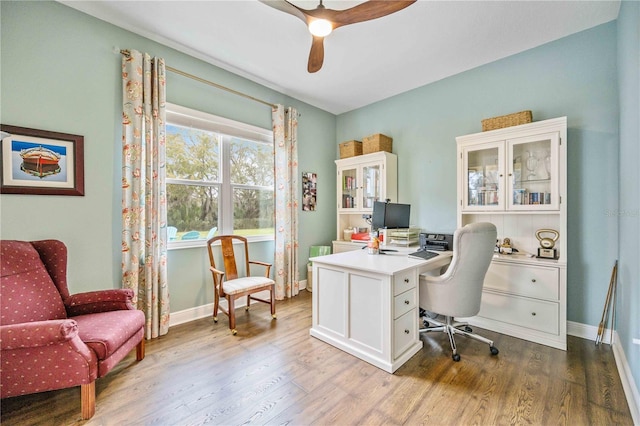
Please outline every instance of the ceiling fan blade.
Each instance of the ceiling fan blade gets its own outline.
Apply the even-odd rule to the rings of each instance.
[[[281,11],[292,15],[297,17],[302,20],[306,24],[308,24],[308,19],[309,19],[304,10],[299,8],[293,4],[285,0],[258,0],[262,3],[276,9]]]
[[[308,73],[314,73],[320,70],[323,64],[324,56],[324,44],[323,46],[324,37],[313,36],[312,44],[309,56],[308,67]]]
[[[399,1],[393,0],[371,0],[348,9],[342,10],[336,10],[323,8],[319,8],[312,10],[304,11],[304,13],[315,18],[322,19],[326,19],[332,22],[335,29],[341,26],[362,22],[383,17],[396,12],[405,8],[416,2],[416,0]]]

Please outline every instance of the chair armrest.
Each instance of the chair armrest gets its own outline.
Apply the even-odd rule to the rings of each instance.
[[[130,289],[112,289],[110,290],[101,290],[89,292],[79,293],[69,296],[64,302],[67,312],[70,317],[78,315],[119,310],[135,310],[136,308],[132,302],[134,292]]]
[[[272,266],[272,264],[264,262],[258,261],[251,261],[250,259],[249,264],[253,264],[262,266],[266,267],[266,272],[265,276],[268,278],[270,274],[270,269]]]
[[[78,336],[78,327],[76,321],[69,319],[64,319],[60,320],[52,320],[13,324],[0,326],[0,348],[2,351],[22,348],[31,348],[49,346],[77,339],[80,344],[84,345]]]

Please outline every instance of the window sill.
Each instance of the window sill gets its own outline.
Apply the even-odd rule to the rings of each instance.
[[[171,241],[168,243],[167,250],[170,251],[183,249],[198,248],[207,246],[207,240],[186,240],[182,241],[178,240],[176,241]],[[267,236],[252,236],[247,238],[249,244],[259,242],[274,241],[275,239],[273,235]],[[219,243],[215,243],[215,245],[219,245]]]

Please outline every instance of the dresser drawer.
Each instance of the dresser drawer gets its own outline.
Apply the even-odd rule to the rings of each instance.
[[[416,281],[416,274],[414,270],[409,271],[401,272],[394,276],[394,296],[398,295],[412,288],[415,288],[417,284]]]
[[[407,291],[394,297],[394,305],[393,318],[395,319],[401,316],[410,310],[416,307],[417,292],[415,287]]]
[[[401,355],[409,348],[413,345],[417,338],[417,327],[418,321],[416,309],[412,309],[394,321],[394,332],[393,349],[394,359],[398,358]]]
[[[494,293],[490,291],[483,291],[481,309],[478,316],[511,324],[555,335],[559,335],[559,305],[558,303]]]
[[[514,265],[492,262],[485,277],[484,284],[484,288],[519,295],[541,299],[554,300],[559,300],[559,270],[556,268],[542,267],[525,265]]]

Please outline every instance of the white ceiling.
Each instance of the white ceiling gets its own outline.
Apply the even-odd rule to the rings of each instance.
[[[401,11],[382,18],[339,28],[325,39],[325,56],[323,68],[313,75],[306,71],[311,38],[303,22],[294,16],[281,12],[255,0],[207,1],[80,1],[58,0],[64,4],[110,23],[174,48],[332,113],[340,114],[595,26],[617,18],[621,1],[523,1],[519,0],[501,1],[443,1],[421,0]],[[356,5],[362,1],[328,0],[323,3],[327,8],[342,9]],[[314,1],[294,1],[301,7],[312,9],[318,4]]]

